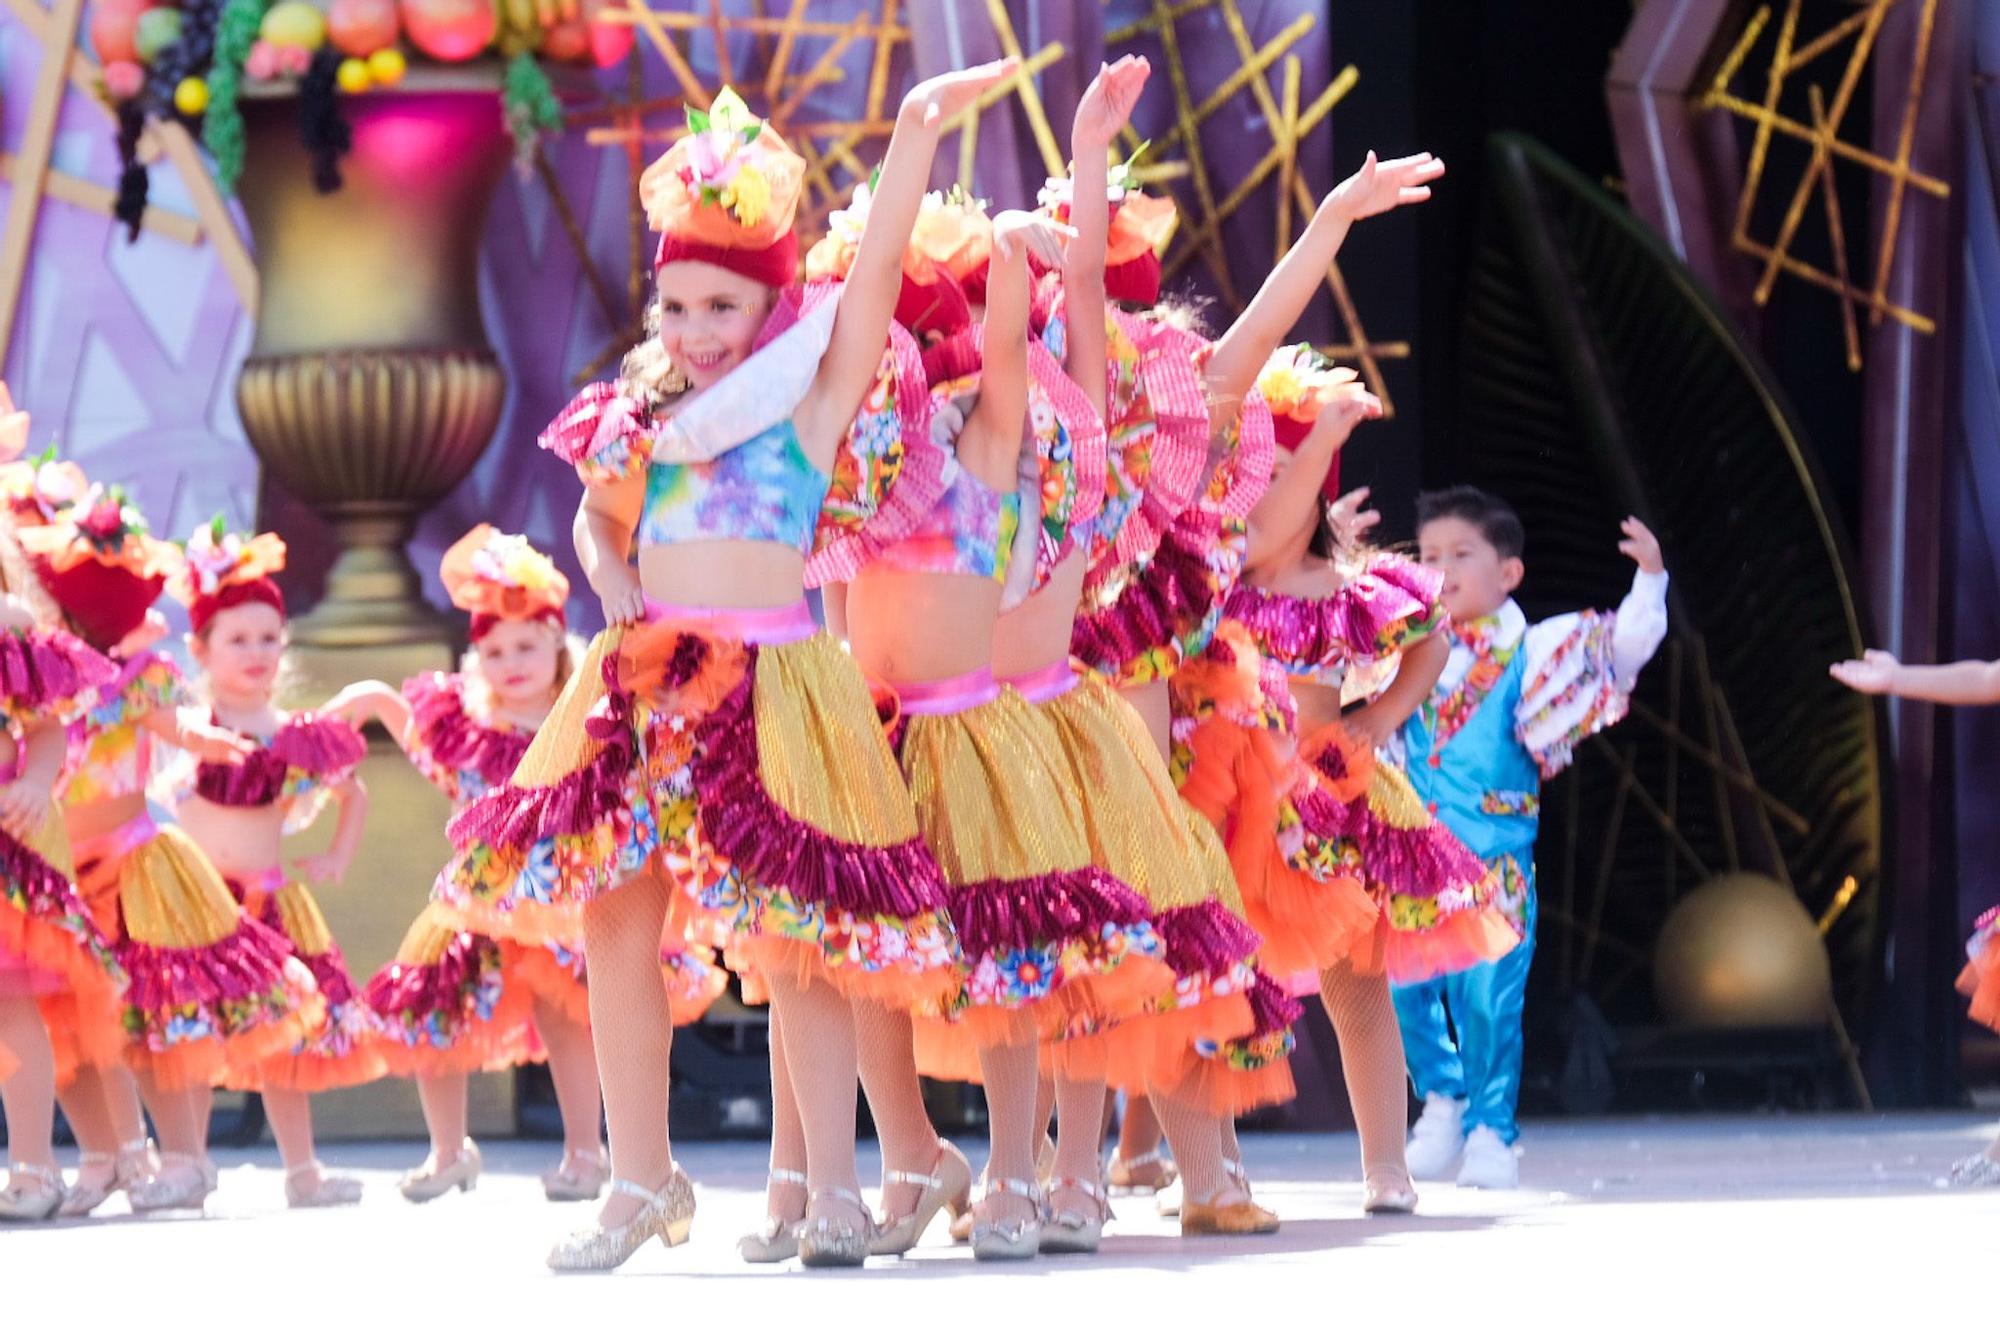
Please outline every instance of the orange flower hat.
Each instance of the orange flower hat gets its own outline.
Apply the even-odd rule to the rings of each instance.
[[[185,562],[168,584],[169,593],[188,607],[191,629],[199,635],[221,610],[253,602],[269,605],[285,616],[285,599],[271,576],[285,568],[286,546],[274,532],[245,537],[228,531],[221,515],[197,530],[185,546]]]
[[[1108,175],[1110,214],[1106,251],[1106,291],[1113,300],[1147,307],[1158,302],[1162,275],[1160,261],[1178,225],[1178,209],[1172,197],[1146,195],[1139,187],[1136,176],[1137,162],[1150,145],[1142,144],[1127,161],[1112,168]],[[1059,222],[1068,224],[1073,190],[1072,178],[1050,178],[1038,194],[1039,211]]]
[[[650,224],[661,236],[654,269],[679,260],[713,263],[770,286],[783,287],[796,280],[798,263],[794,222],[803,187],[805,163],[766,122],[754,115],[734,91],[725,87],[708,110],[688,109],[686,134],[642,173],[638,192]]]
[[[970,322],[972,305],[983,300],[992,243],[992,223],[985,203],[955,185],[950,191],[925,194],[902,263],[902,286],[896,312],[896,320],[914,333],[947,336]],[[806,281],[844,281],[851,270],[869,214],[874,181],[857,183],[851,203],[829,215],[827,234],[810,249],[805,260]]]
[[[446,550],[439,575],[454,606],[471,614],[471,638],[476,642],[502,620],[548,620],[560,626],[566,624],[565,608],[571,584],[547,555],[535,549],[524,535],[502,533],[488,524],[479,524]]]
[[[1297,449],[1326,406],[1338,396],[1341,389],[1359,378],[1353,370],[1335,365],[1305,342],[1277,348],[1258,375],[1257,386],[1272,412],[1277,443],[1287,449]]]

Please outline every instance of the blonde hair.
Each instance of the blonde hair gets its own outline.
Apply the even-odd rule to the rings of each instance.
[[[690,387],[685,374],[668,356],[660,339],[660,305],[656,298],[648,302],[644,317],[644,338],[627,352],[621,361],[617,383],[618,392],[627,399],[654,409],[661,408]]]

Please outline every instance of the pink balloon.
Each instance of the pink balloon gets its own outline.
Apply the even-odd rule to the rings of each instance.
[[[102,71],[106,90],[113,99],[122,101],[138,95],[144,85],[145,77],[143,68],[135,62],[127,60],[114,60],[103,64]]]
[[[281,70],[277,49],[266,42],[259,40],[250,49],[244,63],[244,73],[253,81],[266,81],[276,78]]]
[[[314,53],[302,47],[278,47],[277,51],[281,67],[285,73],[295,76],[302,76],[307,73],[311,66]]]

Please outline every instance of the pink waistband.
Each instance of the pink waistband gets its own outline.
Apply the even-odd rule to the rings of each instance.
[[[253,874],[228,876],[232,881],[246,889],[268,895],[273,894],[285,887],[290,880],[283,867],[275,865]]]
[[[124,824],[100,834],[74,843],[72,850],[73,860],[80,866],[95,861],[123,858],[158,835],[159,828],[148,813],[141,813]]]
[[[999,697],[1000,687],[989,668],[982,667],[972,672],[938,681],[898,683],[891,685],[899,700],[904,715],[948,715],[963,712],[990,702]]]
[[[1011,686],[1031,704],[1044,704],[1062,696],[1080,681],[1067,659],[1062,659],[1043,668],[1021,676],[1005,678],[1002,683]]]
[[[804,599],[783,607],[764,608],[693,607],[660,602],[648,597],[646,607],[649,622],[668,621],[688,623],[721,635],[757,645],[775,645],[796,642],[812,637],[819,629]]]

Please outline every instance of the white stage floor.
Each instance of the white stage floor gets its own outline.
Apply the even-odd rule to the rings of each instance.
[[[288,1213],[274,1151],[219,1153],[225,1175],[206,1218],[131,1219],[120,1200],[89,1222],[0,1229],[5,1328],[260,1330],[489,1328],[636,1329],[794,1326],[910,1330],[1113,1328],[1121,1317],[1155,1328],[1328,1330],[1357,1327],[1463,1330],[1783,1327],[1840,1329],[1991,1326],[2000,1241],[2000,1190],[1946,1191],[1943,1170],[1993,1136],[1992,1119],[1960,1115],[1558,1122],[1529,1127],[1520,1190],[1494,1194],[1428,1185],[1418,1217],[1375,1222],[1360,1215],[1356,1142],[1351,1135],[1246,1137],[1246,1153],[1259,1198],[1286,1219],[1275,1237],[1183,1242],[1145,1198],[1121,1199],[1101,1254],[1011,1266],[978,1265],[938,1227],[912,1257],[837,1274],[742,1265],[733,1241],[762,1215],[762,1144],[685,1144],[680,1154],[701,1198],[691,1244],[670,1252],[652,1245],[614,1278],[551,1278],[540,1265],[548,1241],[590,1217],[592,1205],[548,1205],[534,1177],[554,1161],[555,1144],[495,1141],[484,1145],[488,1173],[476,1191],[416,1208],[393,1193],[395,1176],[422,1154],[414,1144],[332,1144],[325,1157],[366,1177],[369,1193],[358,1209]],[[864,1180],[878,1169],[872,1145],[863,1146]]]

